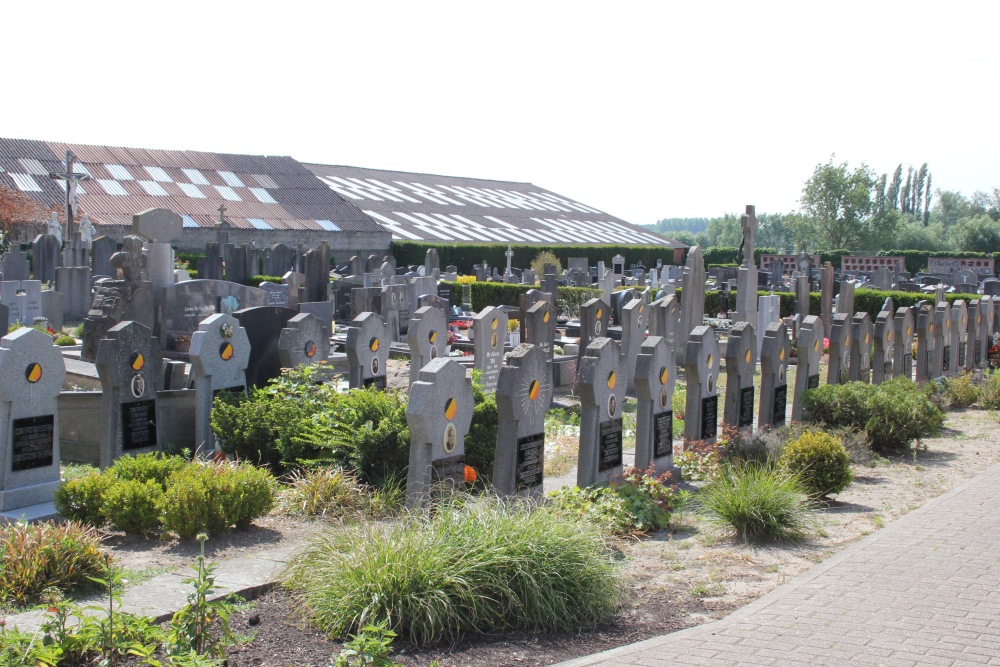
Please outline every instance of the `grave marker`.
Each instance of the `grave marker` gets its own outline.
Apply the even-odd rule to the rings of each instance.
[[[210,424],[210,414],[215,396],[222,392],[246,394],[246,370],[250,357],[250,344],[246,331],[235,317],[220,313],[205,318],[191,337],[190,356],[196,394],[195,398],[196,404],[195,419],[196,423],[195,446],[198,451],[206,452],[216,449],[215,439]]]
[[[493,483],[501,494],[540,498],[542,494],[545,430],[544,426],[545,416],[552,397],[553,388],[547,371],[545,353],[536,346],[521,344],[511,353],[505,366],[501,369],[496,391],[496,398],[499,421],[503,426],[498,431]]]
[[[587,348],[592,341],[599,337],[606,337],[610,318],[610,306],[602,298],[593,298],[581,305],[580,312],[580,334],[578,356],[578,368]]]
[[[833,315],[832,331],[829,337],[829,351],[828,384],[845,384],[849,378],[850,351],[852,328],[852,323],[847,314],[839,312]]]
[[[387,328],[378,313],[366,312],[354,319],[348,327],[345,349],[349,364],[349,388],[355,389],[373,386],[380,390],[386,390],[386,368],[390,347]]]
[[[624,383],[620,376],[620,347],[617,341],[602,337],[596,339],[589,344],[580,366],[579,390],[581,402],[581,422],[577,485],[582,488],[601,482],[607,482],[621,474],[623,461],[622,404],[624,397]]]
[[[830,332],[832,328],[833,300],[833,292],[835,280],[835,273],[833,265],[829,262],[825,262],[820,270],[821,288],[821,309],[820,316],[822,324],[823,332]]]
[[[673,423],[672,400],[676,379],[675,357],[665,338],[651,335],[641,344],[636,363],[635,383],[637,400],[635,467],[644,470],[650,467],[660,470],[670,470],[673,458]]]
[[[685,413],[685,447],[688,442],[701,441],[713,444],[717,435],[718,413],[718,399],[717,382],[720,365],[718,345],[714,331],[709,326],[701,325],[694,328],[688,337],[686,348],[686,361],[685,366],[687,382]]]
[[[412,316],[407,336],[407,341],[410,351],[410,366],[409,383],[411,387],[418,380],[419,370],[425,366],[434,359],[445,356],[445,349],[448,338],[447,324],[439,309],[429,306],[425,306],[415,311]]]
[[[850,348],[850,364],[849,372],[850,380],[868,383],[870,379],[871,356],[873,345],[873,329],[870,317],[867,312],[855,314],[852,321],[852,342]]]
[[[279,361],[282,368],[295,368],[301,365],[314,365],[318,363],[324,363],[328,361],[330,349],[329,336],[329,330],[318,317],[310,313],[299,313],[288,320],[286,327],[281,330],[278,341],[278,349]]]
[[[903,377],[913,380],[913,354],[912,349],[913,337],[915,328],[912,309],[908,307],[901,307],[896,309],[893,321],[893,367],[892,378]]]
[[[737,322],[731,330],[725,356],[726,361],[727,381],[723,420],[725,424],[746,431],[752,431],[754,419],[754,401],[755,397],[754,376],[757,360],[757,351],[758,347],[755,329],[751,322]]]
[[[968,326],[968,311],[966,301],[957,299],[951,306],[950,317],[950,354],[948,374],[952,376],[960,375],[965,366],[967,354],[967,345],[966,334]]]
[[[639,298],[625,305],[622,311],[622,369],[623,379],[626,385],[626,393],[634,394],[635,390],[634,377],[636,360],[641,345],[646,335],[646,319],[647,305],[644,298]]]
[[[758,428],[775,428],[785,424],[787,403],[787,370],[790,359],[790,343],[786,325],[782,323],[771,323],[765,331],[761,355],[761,394],[758,421]]]
[[[878,313],[874,327],[874,335],[872,361],[872,383],[878,385],[893,377],[893,323],[891,310],[884,310]]]
[[[916,330],[917,343],[916,380],[920,385],[932,378],[931,371],[933,367],[932,356],[934,348],[935,336],[934,332],[935,326],[935,315],[929,305],[922,306],[917,317]]]
[[[496,389],[504,359],[504,355],[508,326],[508,317],[502,309],[490,306],[482,310],[474,317],[472,326],[473,336],[474,363],[476,368],[480,370],[483,390],[488,393]]]
[[[930,379],[935,379],[944,376],[948,356],[950,352],[946,347],[950,344],[951,308],[947,301],[941,300],[937,304],[934,310],[934,328],[933,332],[934,346],[931,358]]]
[[[800,327],[797,350],[797,362],[795,388],[795,395],[793,404],[792,417],[793,421],[802,421],[804,413],[804,400],[806,391],[820,387],[820,364],[823,352],[823,346],[824,332],[821,318],[817,316],[807,316],[803,321]]]
[[[678,363],[686,364],[686,357],[687,343],[694,328],[702,325],[704,320],[705,278],[703,252],[701,246],[695,246],[689,249],[683,274],[682,283],[680,331],[678,333],[678,346],[676,350]]]

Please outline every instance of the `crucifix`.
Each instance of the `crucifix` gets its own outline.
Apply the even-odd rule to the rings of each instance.
[[[514,254],[510,245],[509,245],[505,253],[507,260],[506,272],[505,275],[508,276],[513,275],[511,270],[512,258]]]
[[[65,163],[66,169],[65,173],[49,172],[49,179],[65,181],[66,199],[65,205],[66,209],[66,240],[72,242],[73,238],[73,223],[77,208],[77,190],[80,182],[90,180],[90,176],[85,173],[76,173],[73,168],[78,158],[71,150],[67,149],[65,155]]]

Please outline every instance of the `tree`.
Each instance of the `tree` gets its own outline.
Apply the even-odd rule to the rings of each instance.
[[[912,166],[908,168],[907,177],[902,189],[900,197],[901,201],[900,206],[901,213],[908,213],[912,211],[911,196],[912,190],[913,170]]]
[[[900,162],[893,174],[892,180],[889,186],[886,197],[887,201],[887,208],[894,210],[899,210],[899,200],[902,184],[902,166]]]
[[[881,235],[886,230],[874,230],[870,227],[874,178],[870,168],[863,164],[852,172],[846,163],[834,164],[832,156],[828,163],[817,165],[813,174],[803,188],[801,201],[804,211],[813,218],[820,245],[828,249],[861,247],[874,236]]]
[[[734,214],[726,214],[725,216],[711,219],[708,224],[707,229],[707,234],[710,246],[738,247],[742,237],[742,232],[739,222],[739,218]]]
[[[928,172],[927,176],[925,194],[923,220],[925,226],[929,223],[932,193],[931,187],[932,181],[932,176]]]
[[[957,225],[956,247],[960,250],[983,252],[1000,252],[1000,223],[987,214],[961,219]]]
[[[23,193],[0,184],[0,255],[6,253],[12,243],[16,240],[29,240],[32,235],[32,227],[44,221],[46,217],[46,208],[38,201]]]
[[[958,191],[939,190],[936,191],[937,201],[933,210],[934,216],[947,228],[956,224],[961,218],[970,217],[974,215],[972,202]],[[979,211],[980,214],[986,211]]]

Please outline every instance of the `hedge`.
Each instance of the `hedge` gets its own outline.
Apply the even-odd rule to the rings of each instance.
[[[529,285],[519,284],[509,284],[494,282],[472,282],[470,288],[472,309],[477,312],[489,306],[499,307],[504,305],[516,307],[519,303],[519,297],[534,287]],[[574,316],[578,315],[580,305],[588,300],[602,295],[601,289],[562,286],[558,287],[557,304],[559,313]],[[462,287],[456,283],[450,283],[455,286]]]

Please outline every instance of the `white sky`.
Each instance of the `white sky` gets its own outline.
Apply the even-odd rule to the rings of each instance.
[[[313,162],[532,182],[641,225],[666,217],[717,216],[753,202],[760,213],[796,210],[804,180],[832,154],[854,167],[864,161],[880,173],[928,161],[934,186],[970,194],[999,185],[998,94],[1000,1],[887,2],[548,2],[221,2],[33,2],[21,0],[0,8],[0,50],[4,55],[4,93],[0,101],[0,136],[134,147],[280,155]]]

